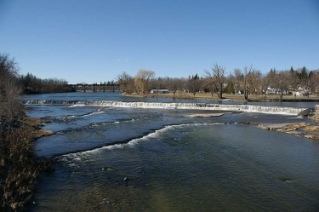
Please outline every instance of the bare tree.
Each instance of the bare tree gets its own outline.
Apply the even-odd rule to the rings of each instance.
[[[254,94],[256,95],[261,93],[262,91],[262,86],[261,88],[262,80],[262,74],[259,70],[253,69],[247,77],[247,88],[248,94]],[[247,94],[247,98],[248,100],[248,96]]]
[[[229,74],[227,78],[226,77],[226,82],[227,86],[225,87],[225,91],[223,91],[230,94],[234,94],[235,92],[235,76],[233,74]]]
[[[0,77],[1,75],[0,82],[0,118],[5,120],[10,121],[17,117],[19,114],[23,112],[23,108],[19,100],[21,91],[21,87],[18,83],[17,75],[18,71],[16,63],[12,60],[6,55],[0,55]]]
[[[208,77],[205,77],[202,81],[202,87],[205,92],[209,92],[211,93],[211,97],[213,97],[215,92],[217,91],[216,86],[212,81],[212,79]]]
[[[293,67],[291,67],[289,71],[290,77],[290,85],[292,90],[296,91],[298,90],[298,86],[300,86],[300,80],[298,72],[293,69]]]
[[[249,82],[253,81],[252,80],[251,78],[250,80],[252,71],[252,66],[249,67],[249,69],[246,65],[244,68],[243,74],[243,78],[244,82],[243,81],[244,96],[245,100],[248,100],[249,90]]]
[[[234,81],[235,79],[234,83],[235,93],[238,93],[244,90],[243,81],[244,83],[244,76],[242,72],[239,68],[235,68],[237,69],[234,69]]]
[[[312,71],[312,73],[310,77],[310,88],[312,92],[317,94],[318,96],[319,90],[319,70],[315,71]]]
[[[285,93],[288,93],[290,84],[290,75],[289,71],[277,71],[274,69],[275,70],[271,70],[267,75],[268,80],[271,87],[276,89],[276,90],[279,95],[280,101],[282,101],[284,92]]]
[[[211,69],[212,69],[211,72],[205,70],[206,76],[210,81],[210,83],[214,84],[216,89],[217,90],[219,99],[222,99],[223,87],[223,85],[226,79],[225,74],[225,67],[221,66],[216,63]]]
[[[167,87],[166,83],[168,82],[164,79],[166,78],[157,77],[159,78],[154,78],[149,81],[149,86],[151,89],[155,89],[157,90],[156,95],[157,97],[159,94],[159,90],[162,89],[166,89]]]
[[[177,78],[167,78],[165,79],[167,87],[170,91],[171,92],[173,93],[173,98],[175,98],[175,93],[176,95],[177,90],[182,90],[182,80]]]
[[[148,89],[149,89],[148,86],[150,79],[153,79],[151,78],[155,77],[155,72],[150,70],[142,69],[140,69],[137,74],[134,80],[135,85],[136,89],[137,92],[140,93],[145,94]]]
[[[193,94],[195,98],[196,93],[199,92],[201,85],[201,81],[198,75],[198,74],[193,75],[195,76],[189,76],[188,82],[187,85],[189,91],[193,93]]]
[[[128,74],[125,72],[124,72],[120,75],[118,75],[117,79],[120,86],[120,89],[124,92],[130,94],[132,91],[133,78]]]
[[[262,73],[258,70],[252,68],[254,67],[250,66],[250,67],[245,66],[243,70],[243,71],[239,69],[238,68],[234,70],[235,84],[238,89],[242,91],[243,91],[245,101],[246,100],[248,100],[249,94],[255,94],[262,93],[262,88],[261,84],[262,80]]]
[[[260,90],[262,97],[262,98],[266,98],[266,92],[268,85],[268,81],[266,76],[264,75],[262,75],[261,78],[260,86]]]

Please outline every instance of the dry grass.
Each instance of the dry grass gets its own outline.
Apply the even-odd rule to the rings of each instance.
[[[174,98],[174,97],[178,99],[197,99],[216,100],[220,100],[217,95],[218,94],[211,95],[211,93],[209,93],[197,92],[195,96],[191,93],[182,92],[178,91],[175,95],[173,93],[161,94],[149,94],[144,96],[144,97],[165,98]],[[317,95],[310,95],[309,97],[305,96],[297,96],[297,97],[293,95],[284,95],[283,97],[283,101],[319,101],[319,96]],[[250,95],[249,97],[249,101],[280,101],[279,95]],[[228,99],[234,101],[240,101],[244,102],[247,100],[245,100],[243,95],[235,94],[228,94],[224,93],[223,95],[223,99]],[[142,95],[134,94],[130,95],[126,95],[128,96],[143,97]]]
[[[49,168],[49,162],[44,160],[39,160],[34,153],[33,142],[34,138],[33,135],[34,128],[28,125],[15,123],[13,124],[0,125],[0,134],[1,138],[0,143],[0,199],[1,209],[5,211],[19,210],[23,209],[24,205],[31,199],[34,188],[34,184],[35,180],[41,171]]]

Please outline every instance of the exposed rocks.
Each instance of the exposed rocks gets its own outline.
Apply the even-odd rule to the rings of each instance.
[[[305,137],[304,138],[316,140],[319,140],[319,137],[315,135],[307,134],[303,136]]]
[[[319,126],[307,125],[303,128],[304,131],[309,132],[319,132]]]
[[[299,113],[298,116],[302,116],[303,117],[307,116],[312,113],[313,113],[313,109],[309,108]]]
[[[319,126],[317,125],[313,125],[302,122],[298,123],[294,123],[290,124],[291,123],[276,124],[262,125],[258,125],[260,128],[272,131],[284,132],[285,133],[303,137],[308,139],[319,140]]]

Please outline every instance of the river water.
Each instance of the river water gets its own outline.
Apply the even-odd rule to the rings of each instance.
[[[145,102],[174,102],[169,99],[127,98],[116,93],[79,93],[36,95],[24,96],[25,101],[34,100],[25,105],[30,108],[28,115],[34,117],[44,117],[52,121],[43,127],[53,131],[54,135],[37,140],[35,148],[38,155],[54,159],[55,172],[41,177],[37,185],[37,191],[29,210],[34,211],[267,211],[271,210],[284,211],[319,211],[319,142],[277,132],[263,130],[244,123],[275,123],[312,122],[293,115],[282,115],[242,112],[223,112],[224,115],[217,117],[194,117],[189,115],[213,113],[217,111],[186,110],[159,108],[154,109],[142,108],[102,106],[98,104],[77,104],[90,101]],[[314,103],[302,103],[262,103],[269,106],[314,107]],[[175,100],[184,103],[195,102],[188,100]],[[197,103],[212,103],[207,100],[202,100]],[[233,104],[227,100],[221,104]],[[51,100],[43,104],[42,100]]]

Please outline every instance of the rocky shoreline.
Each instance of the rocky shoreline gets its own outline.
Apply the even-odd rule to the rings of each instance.
[[[259,128],[271,131],[276,131],[294,135],[302,137],[309,139],[315,140],[319,140],[319,127],[318,125],[308,124],[304,122],[299,122],[301,123],[289,123],[275,124],[271,124],[265,125],[263,124],[256,126],[259,127]]]

